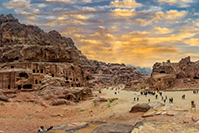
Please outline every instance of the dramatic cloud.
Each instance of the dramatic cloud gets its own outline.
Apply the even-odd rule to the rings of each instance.
[[[164,19],[170,19],[168,20],[178,19],[184,17],[186,14],[187,16],[187,11],[180,11],[174,10],[170,10],[165,13],[161,11],[160,12],[156,12],[155,15],[155,19],[161,20]]]
[[[182,7],[189,7],[190,5],[189,4],[194,2],[194,0],[158,0],[159,3],[163,4],[176,5]]]
[[[116,9],[112,11],[112,15],[117,16],[129,17],[130,16],[131,17],[136,15],[136,13],[134,9],[130,10],[122,9]]]
[[[155,27],[154,30],[158,31],[156,32],[160,34],[165,34],[173,32],[173,31],[174,30],[170,29],[163,27],[164,28],[159,27]]]
[[[73,0],[45,0],[48,2],[64,2],[70,4],[74,4]]]
[[[120,1],[118,0],[114,0],[116,1],[112,1],[111,4],[113,6],[121,8],[129,8],[140,7],[143,5],[139,3],[138,3],[134,0],[124,0]]]
[[[198,20],[199,13],[198,4],[199,6],[199,1],[195,0],[2,0],[0,11],[5,15],[11,13],[18,18],[21,23],[36,25],[40,26],[45,31],[56,30],[66,37],[71,37],[80,51],[89,59],[93,59],[108,62],[106,63],[113,62],[144,66],[152,66],[155,62],[170,59],[174,61],[179,61],[181,57],[189,56],[193,56],[194,59],[199,59],[198,50],[199,52],[199,18]]]
[[[17,8],[20,9],[25,9],[30,8],[30,0],[11,0],[13,1],[3,3],[2,5],[8,8],[9,9]]]

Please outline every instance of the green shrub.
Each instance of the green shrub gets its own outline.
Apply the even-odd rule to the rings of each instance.
[[[111,103],[116,99],[109,99],[109,102]]]
[[[100,93],[102,93],[100,89],[99,92]]]
[[[95,107],[96,105],[97,107],[97,101],[93,101]]]

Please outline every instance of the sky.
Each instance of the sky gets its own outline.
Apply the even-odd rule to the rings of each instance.
[[[120,63],[131,64],[135,66],[148,67],[152,67],[155,62],[162,62],[169,59],[173,62],[176,62],[185,57],[190,56],[192,61],[199,60],[199,0],[0,0],[0,14],[6,15],[10,13],[15,17],[19,19],[20,23],[29,24],[38,26],[48,33],[51,30],[57,30],[63,36],[72,38],[77,48],[89,59],[94,59],[99,61],[103,61],[107,63]]]

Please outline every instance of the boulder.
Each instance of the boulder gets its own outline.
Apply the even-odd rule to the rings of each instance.
[[[192,119],[195,123],[196,122],[199,120],[196,116],[193,116]]]
[[[141,103],[137,104],[131,108],[132,109],[128,112],[130,113],[143,112],[147,112],[151,107],[146,103],[142,103],[140,104]]]
[[[57,100],[52,100],[51,104],[52,106],[56,106],[66,104],[66,101],[68,100],[60,99],[55,99]]]
[[[0,101],[9,102],[9,98],[5,95],[2,93],[0,93]]]

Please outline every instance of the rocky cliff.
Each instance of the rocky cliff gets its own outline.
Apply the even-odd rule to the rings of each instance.
[[[59,77],[63,77],[68,81],[70,86],[80,86],[99,87],[103,87],[112,85],[123,84],[130,88],[133,84],[132,81],[136,80],[140,80],[144,74],[142,74],[133,67],[128,67],[124,64],[110,63],[106,63],[94,60],[89,60],[76,48],[72,39],[64,37],[58,32],[54,30],[47,33],[40,28],[36,26],[30,25],[20,24],[19,21],[10,14],[6,16],[0,14],[0,58],[1,68],[7,69],[13,67],[19,67],[19,65],[13,65],[22,63],[22,69],[28,66],[23,63],[36,62],[48,62],[54,64],[58,64],[55,66],[56,70],[49,71],[47,67],[41,68],[36,67],[36,69],[42,69],[47,73],[54,73],[52,74]],[[70,63],[63,68],[61,69],[62,65],[57,65],[60,63]],[[51,67],[49,64],[45,66]],[[33,68],[29,66],[28,68]],[[37,70],[35,71],[41,71]]]
[[[199,85],[199,63],[198,61],[194,62],[191,62],[190,57],[185,57],[187,58],[183,58],[177,63],[171,63],[169,59],[167,62],[159,63],[155,63],[153,67],[153,71],[151,75],[150,84],[150,88],[159,89],[178,89],[176,88],[194,89],[198,87]]]
[[[47,33],[43,31],[43,30],[36,26],[21,24],[10,14],[6,16],[2,15],[0,17],[0,54],[1,58],[0,62],[31,62],[67,62],[79,64],[80,62],[77,49],[74,45],[74,43],[71,38],[66,38],[61,36],[58,32],[54,30]]]
[[[86,73],[87,85],[90,87],[97,87],[104,86],[102,87],[110,86],[114,86],[119,84],[123,84],[126,85],[126,88],[132,88],[132,85],[133,87],[135,81],[137,82],[141,82],[138,80],[140,80],[146,75],[141,73],[133,67],[127,67],[125,64],[111,63],[100,62],[95,60],[87,60],[85,58],[83,63],[82,61],[82,65]]]

